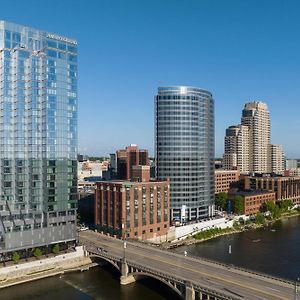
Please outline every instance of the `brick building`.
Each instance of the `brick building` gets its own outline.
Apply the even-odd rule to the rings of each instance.
[[[226,170],[218,169],[216,170],[215,171],[215,193],[217,194],[221,192],[223,192],[228,193],[230,188],[232,184],[238,182],[240,177],[240,173],[238,169],[236,170]]]
[[[124,149],[119,150],[116,152],[117,174],[118,179],[126,180],[130,180],[132,177],[132,168],[133,166],[142,165],[149,165],[148,151],[146,150],[140,150],[137,145],[133,144],[130,144],[132,145],[128,146]]]
[[[95,202],[95,224],[97,229],[106,232],[117,235],[119,237],[125,237],[136,239],[145,240],[167,235],[169,229],[170,219],[169,213],[170,211],[170,202],[169,195],[170,185],[168,180],[166,181],[153,181],[143,182],[121,181],[97,182]]]
[[[259,212],[262,205],[263,204],[271,201],[275,203],[275,192],[268,191],[264,190],[246,190],[244,191],[239,191],[230,193],[229,198],[233,201],[236,196],[240,196],[243,198],[244,204],[244,214],[246,215],[250,215],[255,214]]]
[[[292,200],[296,204],[300,204],[300,177],[267,177],[257,176],[253,177],[247,176],[243,178],[244,182],[244,189],[260,189],[269,190],[275,192],[276,196],[275,197],[276,201],[287,200]]]

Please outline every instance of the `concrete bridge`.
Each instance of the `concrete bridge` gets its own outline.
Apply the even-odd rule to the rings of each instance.
[[[126,242],[126,248],[124,248],[124,241],[90,231],[80,232],[80,242],[84,244],[91,257],[98,257],[112,264],[120,273],[120,283],[124,285],[129,284],[143,277],[152,277],[164,283],[185,300],[211,299],[215,300],[220,299],[230,299],[239,300],[243,299],[256,300],[284,300],[297,299],[297,290],[295,284],[290,281],[270,276],[199,258],[188,257],[168,251],[158,249],[155,247],[133,242]]]

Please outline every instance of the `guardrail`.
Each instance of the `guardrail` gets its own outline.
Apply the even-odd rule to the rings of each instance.
[[[157,271],[157,269],[152,268],[148,266],[141,265],[134,262],[127,258],[126,261],[129,266],[139,270],[144,273],[144,272],[161,278],[168,281],[172,281],[182,285],[187,285],[185,284],[190,283],[193,285],[194,289],[213,296],[220,297],[227,300],[239,300],[242,298],[233,297],[227,292],[215,289],[210,289],[206,287],[201,285],[197,282],[190,281],[188,282],[179,277],[173,275],[168,272]],[[124,257],[112,255],[92,249],[88,248],[89,252],[101,257],[104,257],[113,261],[122,262],[123,258]],[[99,248],[94,245],[89,245],[96,249]]]
[[[274,275],[270,275],[265,273],[237,266],[232,264],[228,264],[197,256],[189,255],[186,257],[182,254],[171,251],[167,249],[162,249],[154,245],[150,245],[142,243],[143,242],[132,241],[126,240],[127,244],[132,246],[135,247],[147,249],[152,248],[157,249],[155,250],[164,253],[166,253],[172,256],[183,259],[191,259],[195,261],[213,265],[222,267],[227,269],[232,272],[236,271],[237,272],[241,272],[265,278],[273,281],[291,285],[294,286],[295,282],[291,280],[284,278],[278,277]],[[104,238],[108,240],[112,239],[115,240],[117,239],[110,237],[103,235]],[[119,239],[120,243],[123,241]],[[100,254],[104,256],[102,253]]]
[[[228,269],[235,270],[259,276],[281,282],[294,285],[295,283],[294,281],[284,278],[279,277],[274,275],[270,275],[262,272],[256,271],[242,267],[237,266],[232,264],[228,264],[213,260],[206,258],[193,255],[188,255],[187,257],[182,254],[171,251],[167,249],[158,248],[157,246],[146,245],[140,242],[128,242],[127,240],[127,243],[132,245],[133,246],[142,248],[146,248],[148,249],[152,247],[159,251],[166,253],[168,253],[173,256],[181,258],[190,259],[194,259],[195,261],[199,261],[209,263],[215,265],[221,266]]]

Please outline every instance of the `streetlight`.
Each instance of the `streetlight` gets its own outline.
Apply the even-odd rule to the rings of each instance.
[[[126,261],[126,245],[127,247],[126,242],[126,235],[125,222],[127,222],[123,219],[122,225],[123,243],[123,248],[124,250],[123,255],[123,259],[125,263]]]
[[[127,244],[125,239],[123,243],[124,255],[123,253],[124,264],[126,261],[126,250]]]
[[[295,300],[297,300],[297,286],[300,279],[299,276],[295,282]]]

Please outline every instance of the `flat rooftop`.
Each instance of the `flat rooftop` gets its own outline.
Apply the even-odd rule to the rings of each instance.
[[[159,181],[155,180],[145,181],[138,181],[120,180],[106,180],[108,181],[102,180],[104,181],[97,181],[96,184],[114,184],[131,185],[135,185],[144,184],[144,185],[156,183],[160,183],[167,182],[167,180],[163,180]]]
[[[274,193],[276,193],[269,190],[244,190],[242,191],[238,191],[230,193],[230,195],[234,195],[249,196],[253,196],[267,194]]]

